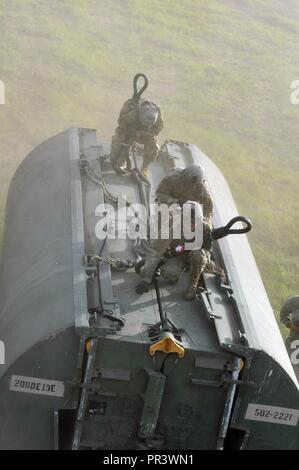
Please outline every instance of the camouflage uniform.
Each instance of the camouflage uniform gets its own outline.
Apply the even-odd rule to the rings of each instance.
[[[212,246],[211,229],[210,224],[204,221],[204,226],[203,247],[200,249],[192,250],[182,255],[188,263],[190,267],[189,280],[189,285],[187,290],[184,295],[185,300],[193,300],[195,297],[199,280],[201,275],[204,271],[223,274],[221,269],[217,268],[211,259],[211,250]],[[177,244],[184,243],[184,240],[177,240],[172,237],[173,230],[171,224],[169,238],[165,239],[158,238],[152,241],[146,255],[144,269],[141,275],[144,283],[151,284],[156,269],[163,256],[170,247],[174,248]],[[169,281],[172,283],[177,281],[180,276],[181,272],[169,273],[166,265],[162,271],[162,275]]]
[[[203,215],[206,221],[212,226],[213,204],[209,186],[207,182],[204,178],[203,170],[199,165],[193,164],[185,169],[178,168],[170,171],[161,181],[156,191],[158,205],[164,203],[168,205],[175,203],[184,203],[189,200],[197,202],[203,206]],[[198,174],[201,174],[201,178],[197,178]]]
[[[189,253],[190,275],[189,287],[184,296],[186,300],[192,300],[195,296],[197,287],[201,274],[205,271],[214,272],[218,270],[211,259],[211,255],[212,243],[208,231],[212,229],[213,204],[209,186],[205,179],[203,168],[199,165],[193,164],[184,169],[179,168],[171,171],[164,177],[158,186],[156,191],[157,203],[170,205],[174,203],[182,204],[188,201],[195,201],[202,205],[204,221],[208,226],[204,226],[207,234],[204,237],[204,244],[202,250],[194,250]],[[153,241],[147,254],[143,277],[146,282],[150,282],[151,277],[154,273],[153,266],[158,265],[158,260],[166,250],[172,241],[158,239]]]
[[[290,328],[290,335],[286,342],[287,347],[293,340],[299,340],[299,295],[295,295],[297,296],[293,296],[286,300],[281,309],[280,314],[280,321],[288,327],[286,328]]]
[[[159,148],[157,136],[163,128],[164,123],[163,121],[161,109],[156,105],[148,100],[143,100],[137,101],[133,99],[129,99],[123,104],[118,120],[118,126],[112,139],[111,144],[111,161],[115,169],[123,167],[129,159],[129,153],[131,145],[136,142],[144,145],[144,156],[143,169],[146,169],[149,164],[157,158]],[[151,103],[158,109],[158,116],[157,120],[153,126],[149,128],[145,128],[140,122],[138,116],[138,112],[139,106],[146,102]]]

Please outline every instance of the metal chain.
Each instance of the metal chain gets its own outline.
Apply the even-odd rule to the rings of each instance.
[[[113,259],[109,257],[103,257],[99,256],[95,255],[97,256],[92,256],[91,261],[93,261],[96,265],[103,264],[109,264],[114,271],[124,271],[127,269],[134,267],[136,262],[133,260],[124,260],[118,259],[120,260]]]
[[[86,159],[81,157],[80,166],[85,172],[88,178],[96,184],[101,187],[107,200],[114,204],[118,204],[118,197],[113,195],[109,190],[107,185],[103,177],[97,174],[90,164]],[[135,266],[138,256],[136,252],[136,260],[117,260],[107,257],[107,258],[99,256],[93,256],[92,260],[96,265],[103,264],[109,264],[112,270],[117,271],[124,271],[127,269]],[[126,205],[128,206],[132,206],[127,200]],[[136,249],[136,245],[134,248]]]
[[[102,189],[107,200],[108,200],[113,204],[117,204],[118,202],[118,197],[113,195],[109,190],[105,181],[103,177],[97,174],[95,170],[91,167],[90,163],[85,159],[81,159],[81,167],[85,172],[86,174],[94,183],[99,185]]]

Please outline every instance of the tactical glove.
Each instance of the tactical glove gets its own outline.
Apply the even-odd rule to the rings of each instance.
[[[288,316],[282,323],[287,327],[285,328],[289,328],[290,330],[292,323],[290,316]]]

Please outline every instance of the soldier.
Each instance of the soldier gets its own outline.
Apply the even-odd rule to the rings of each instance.
[[[280,320],[286,327],[290,329],[290,334],[286,341],[286,346],[290,355],[292,353],[291,344],[293,340],[299,340],[299,295],[295,295],[286,300],[281,309],[280,314]]]
[[[211,258],[212,241],[210,224],[204,222],[201,206],[196,202],[192,201],[188,201],[185,205],[190,203],[192,211],[192,229],[193,232],[200,220],[203,224],[203,243],[201,248],[188,251],[184,254],[190,266],[189,283],[187,290],[184,295],[184,300],[193,300],[196,295],[198,283],[201,275],[204,271],[216,273],[223,275],[222,270],[216,267]],[[178,248],[184,250],[184,239],[179,240],[172,237],[173,231],[173,225],[177,222],[173,221],[172,228],[169,238],[166,239],[158,238],[152,241],[146,255],[144,269],[141,275],[143,280],[137,285],[136,290],[137,294],[142,294],[150,289],[155,272],[161,260],[167,251],[171,251],[173,253],[178,252]],[[178,218],[178,216],[174,216],[174,219]],[[175,280],[172,278],[171,283]],[[180,277],[178,273],[177,279]],[[163,223],[168,223],[168,220]]]
[[[147,86],[147,78],[141,74],[137,74],[134,79],[134,93],[133,97],[125,102],[121,109],[116,130],[111,142],[111,152],[110,159],[116,173],[121,174],[125,174],[129,159],[129,152],[132,145],[136,142],[144,145],[144,158],[141,170],[146,178],[148,175],[148,165],[156,159],[160,148],[158,142],[158,135],[164,127],[161,109],[152,101],[139,98],[141,94]],[[137,92],[137,81],[140,75],[146,78],[145,85],[141,91]]]
[[[173,203],[177,203],[181,204],[189,200],[198,202],[203,208],[203,215],[206,221],[212,226],[213,203],[208,183],[205,178],[204,169],[199,165],[193,164],[184,169],[178,168],[170,171],[169,174],[164,177],[158,186],[156,193],[158,205],[159,204],[165,203],[169,205]]]

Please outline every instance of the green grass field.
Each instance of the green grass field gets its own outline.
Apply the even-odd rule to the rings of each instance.
[[[145,72],[150,78],[150,96],[163,107],[166,124],[161,140],[166,137],[195,143],[217,163],[228,180],[240,211],[253,219],[254,229],[250,237],[255,256],[276,313],[285,297],[298,292],[299,282],[299,206],[298,189],[299,161],[297,152],[299,105],[295,106],[290,103],[290,83],[299,77],[299,46],[298,35],[299,5],[297,0],[151,0],[26,0],[0,0],[0,79],[6,84],[6,105],[0,105],[1,140],[0,145],[0,232],[2,232],[5,202],[9,182],[17,166],[31,149],[46,138],[71,126],[98,128],[101,138],[110,139],[122,101],[131,95],[131,81],[136,72]]]

